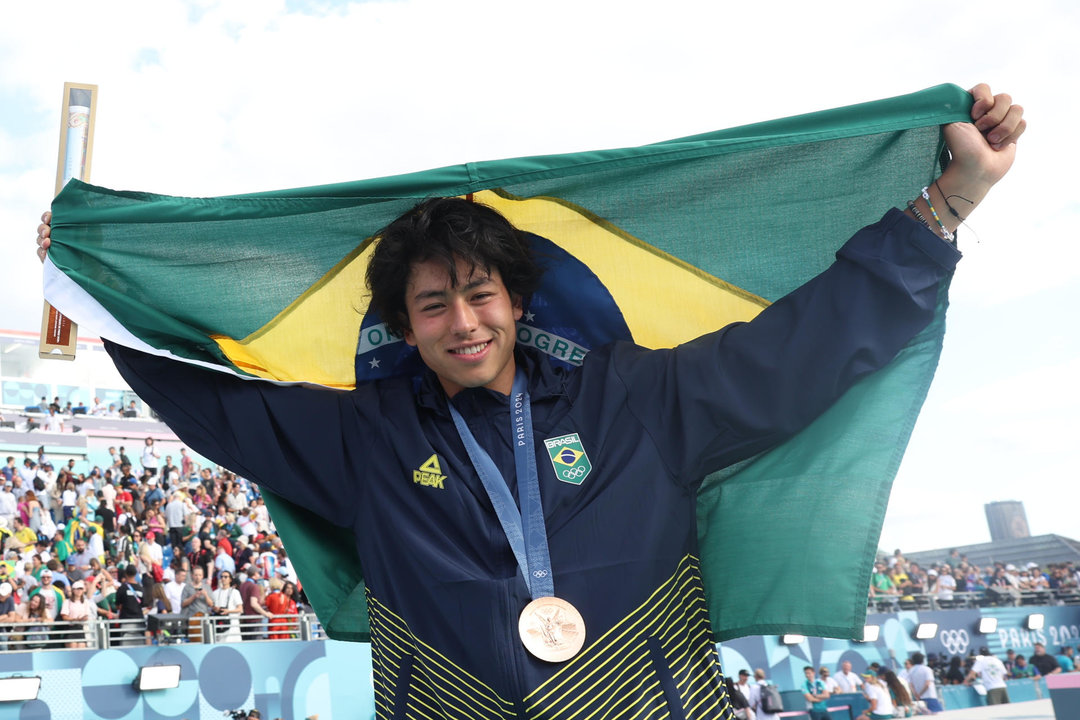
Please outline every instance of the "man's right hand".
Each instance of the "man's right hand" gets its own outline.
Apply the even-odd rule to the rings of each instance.
[[[45,260],[48,248],[51,243],[50,237],[51,231],[51,220],[52,218],[51,211],[45,211],[41,217],[42,222],[37,229],[37,254],[41,263]]]

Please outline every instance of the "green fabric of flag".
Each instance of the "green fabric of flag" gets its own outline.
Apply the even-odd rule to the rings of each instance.
[[[858,229],[914,196],[940,172],[944,157],[941,124],[969,120],[971,97],[957,86],[943,85],[910,95],[638,147],[468,164],[375,180],[216,198],[183,198],[110,190],[72,181],[53,202],[53,242],[46,265],[46,298],[80,325],[122,344],[244,375],[286,382],[308,381],[345,389],[369,378],[357,353],[374,352],[393,340],[365,321],[366,301],[361,283],[372,234],[427,196],[467,195],[491,204],[517,225],[553,242],[585,265],[611,295],[635,341],[649,347],[670,346],[735,320],[744,320],[827,267],[840,245]],[[861,382],[811,426],[781,446],[706,479],[699,494],[699,540],[713,624],[719,638],[790,632],[816,636],[861,637],[870,572],[893,478],[937,365],[944,329],[945,289],[936,318],[888,367]],[[270,494],[267,502],[323,625],[333,638],[357,640],[368,637],[362,573],[350,534]]]

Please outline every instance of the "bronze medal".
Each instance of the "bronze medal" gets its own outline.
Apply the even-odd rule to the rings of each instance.
[[[519,632],[523,645],[534,656],[547,662],[563,662],[575,656],[583,647],[585,639],[585,627],[582,615],[569,603],[557,597],[541,597],[530,602],[522,611],[519,620]]]

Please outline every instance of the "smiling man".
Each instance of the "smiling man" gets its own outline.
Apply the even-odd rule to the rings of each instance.
[[[965,217],[1012,164],[1015,140],[1024,130],[1019,107],[979,86],[972,116],[980,124],[951,126],[946,131],[954,158],[947,171],[903,212],[895,209],[847,241],[830,268],[747,323],[730,325],[671,350],[650,350],[625,342],[594,349],[577,369],[555,368],[544,355],[516,343],[517,326],[542,275],[527,236],[489,207],[454,197],[427,199],[381,231],[367,273],[372,306],[386,325],[416,348],[427,370],[422,375],[367,382],[348,392],[248,381],[106,343],[119,369],[134,390],[195,450],[354,534],[367,586],[378,715],[382,717],[529,717],[568,716],[730,718],[697,558],[696,493],[704,476],[776,445],[812,421],[858,380],[885,364],[933,317],[940,287],[960,257],[950,240],[960,218],[948,209],[962,202]],[[38,244],[47,249],[47,226]]]

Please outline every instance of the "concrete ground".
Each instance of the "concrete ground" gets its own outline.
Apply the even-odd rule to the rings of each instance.
[[[1071,718],[1056,718],[1053,709],[1050,698],[1032,701],[1002,705],[961,709],[948,711],[932,716],[944,720],[1078,720]]]

